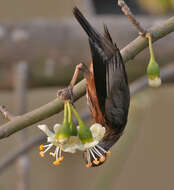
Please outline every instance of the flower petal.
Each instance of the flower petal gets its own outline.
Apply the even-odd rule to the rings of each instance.
[[[160,77],[155,77],[154,79],[148,78],[148,80],[149,86],[154,87],[159,87],[161,85],[161,81]]]
[[[53,128],[54,132],[57,133],[61,125],[61,124],[56,123]]]
[[[51,136],[51,138],[54,134],[54,133],[50,131],[50,129],[46,126],[48,125],[43,124],[42,125],[38,125],[37,127],[44,132],[47,136]]]
[[[75,153],[77,149],[76,145],[74,146],[68,145],[68,144],[64,146],[63,145],[62,149],[64,152]]]
[[[85,143],[84,145],[84,149],[89,149],[95,146],[100,142],[96,140],[95,140],[89,143]]]
[[[93,124],[90,128],[90,129],[94,139],[98,141],[100,141],[103,137],[105,133],[105,127],[101,127],[103,126],[97,123]]]
[[[48,136],[47,138],[47,142],[51,143],[55,143],[55,136]]]

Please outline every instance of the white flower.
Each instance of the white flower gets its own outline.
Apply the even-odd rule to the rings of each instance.
[[[90,128],[93,137],[93,141],[90,143],[86,143],[85,142],[84,147],[86,151],[87,162],[86,167],[88,168],[92,166],[92,162],[96,165],[98,165],[106,160],[106,155],[110,156],[110,151],[107,151],[100,146],[99,147],[99,143],[100,139],[101,141],[104,136],[105,132],[105,127],[101,127],[103,126],[98,123],[94,123]]]
[[[105,159],[104,154],[107,154],[107,151],[106,151],[101,147],[98,145],[99,142],[103,137],[105,133],[105,128],[100,125],[101,124],[96,123],[92,125],[90,129],[92,134],[93,140],[92,142],[88,142],[84,144],[82,144],[82,143],[78,136],[71,136],[67,142],[63,144],[60,143],[56,138],[56,134],[58,131],[61,125],[59,124],[55,124],[53,128],[53,133],[45,124],[41,125],[38,125],[38,128],[42,130],[47,136],[47,142],[50,144],[44,145],[40,145],[40,153],[41,157],[44,157],[45,153],[54,146],[56,147],[54,152],[50,152],[50,155],[56,158],[56,160],[52,163],[55,165],[59,165],[64,158],[61,153],[62,153],[62,151],[71,153],[75,153],[77,151],[75,150],[86,151],[87,153],[87,158],[88,162],[87,167],[90,167],[92,164],[92,160],[94,160],[94,163],[97,164],[104,161]],[[98,161],[95,155],[96,155],[101,159],[99,160]]]
[[[149,86],[154,87],[159,87],[161,85],[161,81],[160,77],[156,76],[158,77],[153,78],[155,79],[148,78],[148,80]]]
[[[84,150],[91,148],[97,145],[99,142],[103,137],[105,133],[105,128],[101,125],[97,123],[93,124],[90,128],[91,134],[92,132],[93,141],[91,142],[85,143],[84,146]]]

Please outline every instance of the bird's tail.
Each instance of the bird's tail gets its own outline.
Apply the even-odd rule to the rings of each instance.
[[[90,24],[80,11],[77,7],[74,7],[73,12],[74,15],[77,20],[83,28],[89,37],[90,38],[95,41],[100,41],[101,36],[100,38],[100,36]]]

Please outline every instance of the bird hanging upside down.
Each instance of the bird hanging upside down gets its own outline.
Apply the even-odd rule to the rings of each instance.
[[[80,71],[83,72],[84,76],[86,80],[86,90],[89,106],[94,123],[98,123],[105,127],[106,131],[103,138],[95,148],[94,146],[95,151],[90,152],[86,151],[84,153],[84,158],[87,164],[89,164],[89,156],[90,158],[90,166],[98,166],[104,162],[96,163],[93,159],[101,157],[106,157],[109,150],[118,140],[122,135],[126,125],[127,121],[129,107],[130,101],[130,95],[128,83],[127,75],[123,61],[119,50],[116,44],[113,42],[111,37],[106,26],[104,26],[104,34],[102,35],[97,32],[89,23],[79,10],[77,7],[74,7],[73,13],[75,17],[87,34],[89,38],[89,43],[91,51],[92,56],[92,60],[88,68],[85,64],[80,63],[76,68],[74,75],[68,88],[66,92],[70,92],[72,100],[73,96],[72,91],[77,78]],[[64,94],[62,90],[57,93],[60,95]]]

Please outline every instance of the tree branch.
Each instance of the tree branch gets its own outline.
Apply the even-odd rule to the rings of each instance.
[[[59,99],[57,98],[49,103],[33,111],[23,115],[17,117],[5,124],[1,126],[0,131],[0,139],[7,137],[12,134],[25,128],[37,122],[47,118],[59,112],[63,109],[63,102]],[[131,59],[132,59],[139,53],[148,45],[148,41],[144,38],[140,36],[137,38],[129,44],[121,51],[123,58],[124,62],[126,62]],[[149,30],[152,36],[153,41],[155,41],[161,38],[174,31],[174,17],[171,17],[171,18],[159,25],[154,27]],[[75,86],[74,90],[75,100],[76,100],[85,94],[85,80],[83,80]]]
[[[148,46],[148,40],[145,38],[141,36],[138,37],[130,43],[124,48],[121,51],[121,53],[123,57],[124,62],[126,62],[132,59],[144,49]],[[164,22],[159,25],[153,27],[148,30],[152,37],[153,42],[157,41],[157,40],[162,38],[170,33],[174,32],[174,16]]]
[[[46,137],[45,135],[42,135],[38,136],[29,140],[21,147],[19,147],[8,155],[3,159],[0,162],[0,173],[2,173],[5,168],[9,166],[21,155],[29,151],[34,147],[46,141]],[[143,76],[138,79],[130,85],[130,90],[131,96],[132,96],[141,91],[145,88],[148,87],[148,81],[146,76]],[[161,69],[161,76],[163,81],[164,81],[170,78],[174,75],[174,64],[170,64]],[[85,112],[82,116],[83,120],[86,120],[90,118],[90,114],[89,112]]]
[[[58,98],[55,99],[49,103],[39,108],[20,116],[17,116],[12,120],[0,127],[0,139],[7,137],[12,134],[25,128],[37,122],[45,119],[59,112],[63,109],[63,106],[64,102]],[[85,94],[85,80],[83,80],[77,84],[74,89],[74,99],[75,101],[81,97]]]

